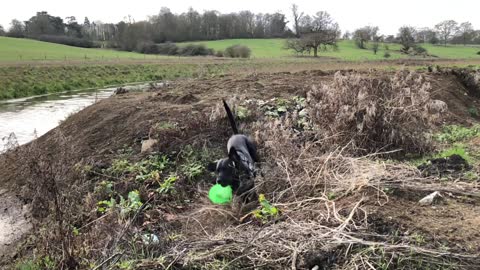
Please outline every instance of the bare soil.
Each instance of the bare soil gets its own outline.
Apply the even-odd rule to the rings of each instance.
[[[16,244],[31,228],[28,206],[23,204],[21,200],[20,200],[14,195],[5,190],[0,189],[0,261],[5,260],[10,260],[16,253]]]

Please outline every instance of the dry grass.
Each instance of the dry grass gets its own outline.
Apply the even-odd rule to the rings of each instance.
[[[400,150],[404,153],[424,153],[433,149],[428,133],[439,119],[441,113],[446,112],[446,103],[430,98],[431,87],[424,77],[414,72],[402,71],[396,73],[393,77],[383,79],[371,78],[357,74],[343,74],[339,72],[335,75],[333,83],[314,87],[312,91],[308,93],[309,112],[312,119],[325,144],[337,146],[348,145],[350,149],[360,154],[365,154],[383,151]]]

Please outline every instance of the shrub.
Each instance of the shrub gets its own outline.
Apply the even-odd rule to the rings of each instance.
[[[391,55],[387,50],[384,54],[384,58],[390,58],[391,56]]]
[[[428,54],[428,53],[426,49],[422,47],[417,45],[418,46],[414,46],[413,49],[414,53],[418,55],[424,55]]]
[[[190,44],[188,45],[179,49],[179,54],[183,56],[204,56],[211,55],[213,54],[213,50],[207,48],[205,45],[201,44]]]
[[[33,38],[42,41],[61,44],[66,45],[78,47],[89,48],[96,48],[100,47],[100,45],[90,40],[66,36],[48,35],[41,35]]]
[[[142,41],[138,43],[135,49],[136,52],[147,54],[158,54],[159,52],[159,50],[158,45],[157,45],[151,41]]]
[[[307,100],[310,115],[314,124],[323,138],[321,140],[324,144],[339,147],[345,146],[350,149],[356,154],[362,154],[401,149],[405,153],[424,153],[431,150],[433,146],[428,132],[440,118],[440,114],[446,110],[446,104],[441,101],[430,99],[431,84],[421,75],[413,72],[401,71],[391,78],[383,79],[375,79],[356,74],[344,74],[337,72],[332,83],[324,84],[317,88],[315,87],[308,93]]]
[[[159,53],[159,54],[168,55],[178,55],[179,51],[179,47],[176,44],[167,42],[169,43],[165,43],[159,44],[157,45]]]
[[[224,54],[225,57],[238,58],[249,58],[251,54],[251,50],[247,46],[241,45],[234,45],[225,49]]]
[[[480,51],[479,52],[478,50],[477,55],[480,55]]]
[[[217,57],[223,57],[224,55],[223,51],[220,51],[220,50],[216,52],[215,55]]]

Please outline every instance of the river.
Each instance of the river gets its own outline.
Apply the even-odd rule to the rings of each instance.
[[[36,136],[40,136],[59,125],[60,122],[70,115],[77,112],[99,100],[104,99],[112,95],[116,88],[108,88],[104,89],[69,92],[4,101],[0,101],[0,153],[8,141],[8,137],[16,137],[16,141],[21,145],[33,140]]]

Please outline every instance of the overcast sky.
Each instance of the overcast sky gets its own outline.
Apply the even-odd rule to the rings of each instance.
[[[181,13],[192,7],[200,12],[207,10],[215,10],[225,13],[243,10],[250,10],[256,13],[261,13],[280,11],[286,14],[291,22],[290,7],[292,3],[296,3],[302,11],[311,14],[321,10],[328,11],[340,25],[343,32],[347,30],[351,31],[365,25],[379,26],[381,34],[396,34],[398,28],[404,25],[409,25],[417,27],[431,27],[442,20],[451,19],[461,22],[471,21],[476,29],[480,28],[480,0],[398,0],[394,1],[376,0],[334,0],[330,1],[310,0],[211,0],[175,0],[171,1],[147,0],[126,1],[110,0],[82,0],[76,1],[54,0],[17,0],[15,1],[4,1],[0,6],[0,24],[8,28],[11,20],[15,18],[23,21],[27,20],[38,11],[46,11],[50,14],[64,18],[68,16],[75,16],[80,23],[86,15],[91,21],[96,20],[115,23],[130,15],[137,21],[146,19],[150,15],[157,14],[162,6],[168,7],[175,13]]]

